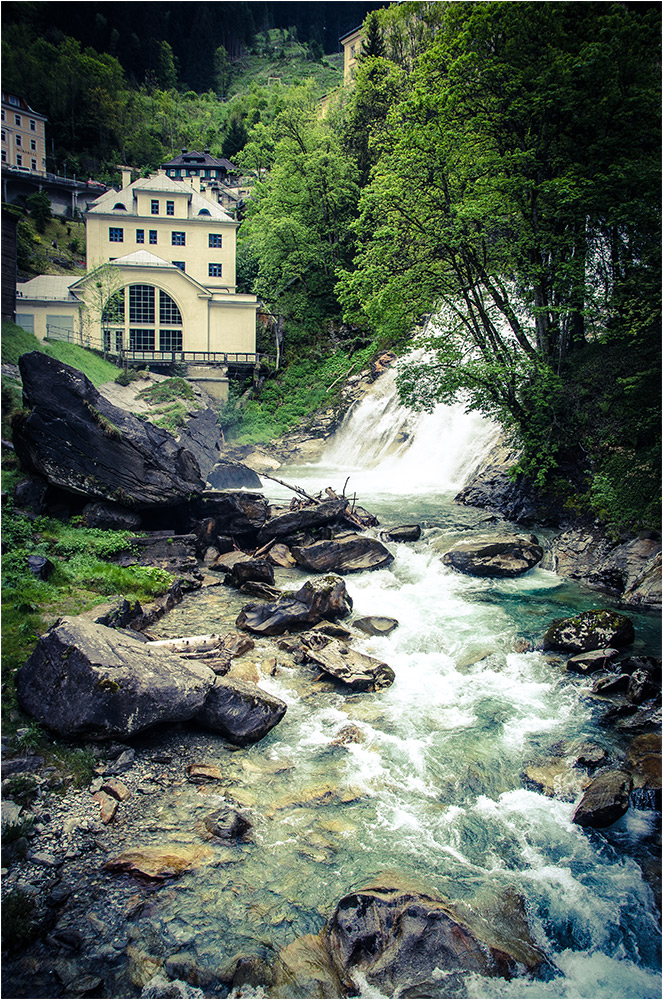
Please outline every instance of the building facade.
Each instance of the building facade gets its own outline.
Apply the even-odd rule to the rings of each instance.
[[[191,187],[161,174],[131,182],[129,173],[125,170],[121,190],[109,190],[90,206],[86,214],[87,274],[82,278],[43,275],[17,286],[17,322],[40,338],[66,339],[86,346],[149,361],[187,360],[186,355],[199,354],[218,361],[223,354],[250,362],[255,356],[257,298],[236,292],[235,252],[237,223],[219,205]]]
[[[363,25],[361,25],[340,38],[340,42],[343,46],[344,58],[344,85],[347,86],[353,82],[358,64],[358,58],[361,50],[364,33]]]
[[[46,175],[46,142],[45,129],[46,117],[34,111],[23,98],[3,92],[1,96],[0,115],[1,119],[0,146],[0,155],[3,167],[21,172]]]

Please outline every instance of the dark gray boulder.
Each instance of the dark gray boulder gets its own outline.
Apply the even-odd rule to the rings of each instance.
[[[308,647],[306,655],[308,660],[314,662],[330,675],[355,690],[364,691],[377,691],[391,685],[395,678],[393,670],[385,663],[349,647],[343,642],[333,639],[325,639],[324,643],[316,644],[317,648]],[[320,641],[325,637],[319,636]]]
[[[36,350],[19,358],[25,404],[31,410],[13,425],[15,451],[25,468],[68,492],[114,502],[131,509],[173,506],[201,493],[204,487],[197,461],[190,451],[182,447],[168,431],[140,419],[110,403],[81,372]]]
[[[439,972],[444,973],[444,995],[463,996],[463,978],[466,973],[510,978],[520,964],[535,975],[547,966],[544,956],[531,940],[524,916],[517,914],[509,922],[517,925],[514,934],[504,921],[491,926],[470,911],[439,897],[397,883],[393,876],[373,886],[349,894],[338,902],[328,928],[328,946],[339,977],[348,991],[359,990],[363,979],[385,996],[441,996]]]
[[[48,580],[54,571],[55,566],[47,557],[34,554],[27,555],[27,564],[30,571],[35,577],[41,580]]]
[[[295,594],[283,596],[273,603],[251,604],[245,606],[236,620],[237,627],[260,635],[271,636],[280,635],[287,631],[305,629],[324,620],[334,621],[349,614],[352,607],[352,601],[348,594],[343,579],[333,574],[329,574],[320,580],[308,581]]]
[[[262,583],[270,585],[274,585],[274,572],[272,564],[265,559],[248,559],[235,563],[226,578],[226,582],[235,587],[240,588],[249,581]]]
[[[260,741],[275,726],[279,723],[285,714],[287,706],[282,700],[262,690],[254,684],[244,681],[217,677],[213,687],[209,690],[204,704],[197,714],[195,720],[200,725],[224,736],[229,741],[241,747]]]
[[[261,529],[258,535],[257,541],[260,546],[274,539],[279,539],[293,535],[301,531],[306,531],[326,526],[338,522],[342,518],[347,507],[347,501],[341,500],[330,500],[296,511],[292,511],[270,518]]]
[[[629,797],[632,786],[632,778],[628,772],[620,770],[609,770],[600,773],[591,781],[574,813],[573,821],[582,827],[603,828],[610,826],[625,814],[629,805]]]
[[[610,647],[628,645],[634,641],[634,628],[630,618],[615,612],[597,609],[583,612],[571,618],[554,620],[546,631],[543,637],[543,648],[565,650],[578,653]]]
[[[108,530],[137,530],[142,522],[141,516],[137,511],[133,511],[116,504],[105,502],[96,502],[85,505],[82,513],[84,521],[87,527]]]
[[[228,490],[229,491],[205,491],[202,496],[194,501],[190,508],[192,517],[197,523],[204,522],[206,533],[221,536],[247,536],[254,542],[258,533],[267,520],[269,513],[269,506],[263,495],[248,492]]]
[[[402,525],[386,530],[381,533],[382,538],[387,541],[400,542],[410,542],[417,541],[421,536],[421,526],[416,523],[411,525]]]
[[[611,664],[619,655],[619,650],[609,647],[608,648],[592,650],[574,655],[567,662],[567,670],[580,674],[587,675],[603,669],[609,669]]]
[[[207,474],[207,481],[209,486],[214,489],[238,489],[245,488],[252,489],[256,488],[260,489],[262,485],[260,478],[256,472],[241,463],[227,460],[219,460]]]
[[[64,736],[102,738],[127,737],[162,722],[184,721],[190,719],[200,710],[215,679],[214,673],[200,662],[184,660],[177,656],[134,639],[119,631],[81,619],[64,618],[41,638],[32,654],[16,676],[18,698],[23,709],[47,727]]]
[[[355,534],[348,534],[335,539],[319,541],[307,546],[293,546],[291,552],[297,564],[308,571],[322,573],[334,572],[347,573],[378,569],[388,566],[395,558],[379,540],[366,536]]]
[[[491,535],[477,536],[470,540],[458,543],[444,554],[442,558],[443,563],[462,573],[482,577],[515,577],[523,574],[539,563],[543,556],[543,550],[534,534],[523,537],[508,533]]]

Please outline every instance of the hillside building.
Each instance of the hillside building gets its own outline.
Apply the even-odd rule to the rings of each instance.
[[[149,361],[255,361],[257,298],[237,293],[235,264],[237,224],[218,203],[193,188],[162,173],[130,182],[130,172],[124,168],[121,190],[109,190],[91,205],[85,215],[88,274],[81,278],[43,275],[17,286],[16,322],[40,338],[64,339],[134,360]]]
[[[42,175],[46,175],[46,146],[45,125],[47,118],[32,109],[23,98],[3,92],[1,96],[0,115],[1,119],[0,146],[0,155],[3,167],[21,172]]]

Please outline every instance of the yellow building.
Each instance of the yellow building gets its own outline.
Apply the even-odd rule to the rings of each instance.
[[[340,38],[344,53],[344,85],[347,86],[351,84],[354,79],[358,62],[358,58],[361,51],[364,34],[363,24]]]
[[[41,338],[65,339],[135,360],[152,361],[184,360],[189,361],[255,361],[257,297],[237,293],[235,263],[237,223],[218,205],[190,186],[161,174],[132,182],[126,169],[120,191],[109,190],[90,206],[86,214],[87,274],[82,279],[43,275],[17,286],[17,323]]]
[[[2,166],[24,173],[29,173],[46,175],[46,146],[45,129],[46,117],[32,110],[23,98],[3,92],[1,96],[0,117],[1,115],[0,151]]]

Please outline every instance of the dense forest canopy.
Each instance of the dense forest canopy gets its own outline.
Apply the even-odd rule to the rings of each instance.
[[[119,161],[148,172],[184,145],[231,157],[254,184],[247,215],[239,231],[238,278],[241,289],[256,292],[279,323],[286,361],[382,345],[406,349],[415,323],[433,314],[427,333],[428,361],[405,368],[400,387],[407,404],[426,407],[456,398],[510,426],[523,449],[522,469],[546,488],[567,491],[569,504],[597,513],[615,525],[646,526],[658,523],[660,498],[660,6],[640,3],[408,2],[395,4],[209,3],[96,6],[95,16],[73,23],[74,4],[4,4],[3,82],[49,115],[49,133],[77,169],[111,179]],[[366,43],[352,88],[342,88],[339,61],[332,89],[312,69],[330,71],[324,54],[364,18]],[[276,59],[282,73],[296,56],[298,69],[285,86],[239,85],[239,68],[259,59]]]

